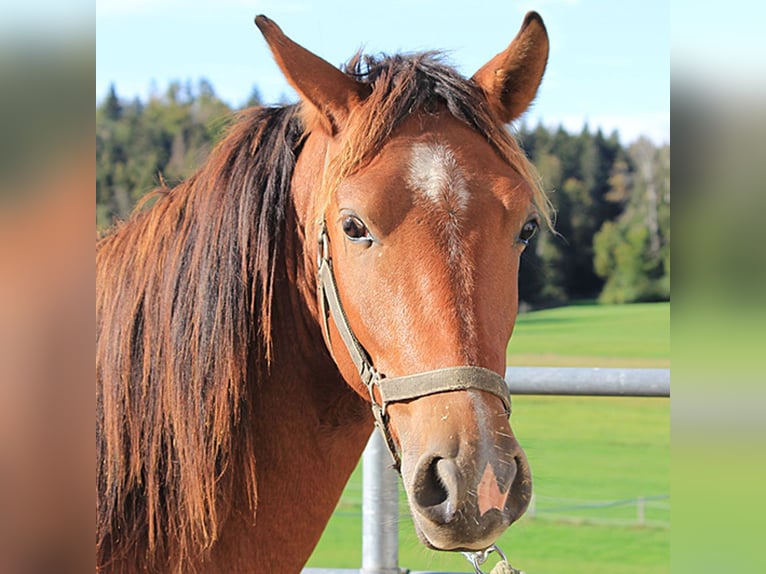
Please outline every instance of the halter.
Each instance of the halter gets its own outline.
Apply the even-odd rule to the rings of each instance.
[[[331,316],[358,372],[369,393],[372,411],[376,424],[381,430],[397,471],[400,470],[401,460],[388,426],[387,406],[392,403],[405,401],[437,393],[475,389],[491,393],[500,398],[509,417],[511,408],[510,395],[504,378],[491,370],[475,366],[457,366],[422,372],[416,374],[387,378],[374,368],[372,359],[352,331],[338,293],[329,250],[329,238],[324,220],[320,228],[318,244],[318,296],[324,333],[330,343],[329,317]],[[376,387],[380,400],[379,404],[375,391]]]

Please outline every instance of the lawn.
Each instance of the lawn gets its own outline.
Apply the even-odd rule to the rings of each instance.
[[[669,493],[669,400],[661,399],[553,397],[514,397],[513,429],[527,453],[533,473],[536,512],[517,523],[498,541],[513,565],[531,574],[660,574],[669,572],[669,499],[648,501],[644,512],[645,526],[637,525],[636,503],[613,504],[643,497],[663,497]],[[577,306],[533,312],[520,316],[509,350],[509,364],[595,366],[668,367],[669,361],[669,304],[648,304],[627,306]],[[361,471],[357,468],[308,566],[358,569],[361,564]],[[428,551],[416,539],[402,494],[400,509],[400,565],[413,570],[470,571],[468,563],[459,555]],[[533,358],[532,362],[517,362],[518,357]]]
[[[670,367],[669,303],[649,303],[632,305],[577,305],[538,311],[519,315],[508,350],[508,364],[516,366],[577,366],[600,367],[664,368]]]

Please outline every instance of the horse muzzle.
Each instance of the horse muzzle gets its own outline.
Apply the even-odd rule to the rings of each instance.
[[[391,422],[401,446],[401,472],[415,526],[421,541],[429,547],[440,550],[481,550],[491,546],[506,529],[525,512],[531,496],[531,475],[526,456],[510,430],[510,426],[502,412],[488,416],[493,400],[487,393],[470,391],[441,394],[437,399],[426,397],[401,405],[391,405]]]

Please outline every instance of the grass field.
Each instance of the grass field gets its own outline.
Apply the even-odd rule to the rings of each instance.
[[[519,315],[508,350],[508,364],[518,366],[568,366],[654,368],[666,368],[670,367],[669,302],[631,305],[577,305],[533,312]]]
[[[513,428],[528,456],[532,468],[537,506],[535,518],[525,517],[498,541],[513,564],[531,574],[657,574],[669,572],[669,530],[670,512],[668,499],[646,506],[645,521],[661,526],[618,525],[616,521],[635,521],[636,505],[597,507],[599,503],[669,494],[669,400],[663,399],[532,397],[514,397]],[[520,316],[509,350],[509,364],[538,365],[669,367],[669,304],[647,304],[626,306],[603,306],[585,305],[539,311]],[[361,564],[361,471],[356,469],[336,511],[308,565],[318,567],[358,568]],[[400,566],[414,570],[471,571],[463,556],[426,550],[417,540],[401,494],[400,517]]]

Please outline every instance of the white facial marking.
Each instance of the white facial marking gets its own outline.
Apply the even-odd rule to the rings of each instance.
[[[451,150],[444,144],[434,142],[415,144],[412,149],[409,166],[409,184],[426,199],[443,209],[452,217],[457,217],[466,209],[469,197],[468,188],[462,171]]]
[[[491,464],[487,462],[484,472],[477,487],[477,500],[481,517],[492,509],[503,511],[511,489],[511,483],[504,491],[500,490],[497,478]],[[477,431],[480,436],[492,436],[493,432],[489,425],[492,415],[485,402],[478,391],[471,389],[470,394],[477,418]]]
[[[412,148],[408,166],[408,185],[416,195],[416,199],[432,213],[436,228],[446,244],[446,253],[452,274],[454,295],[461,325],[462,340],[466,349],[474,349],[477,332],[470,296],[474,283],[472,267],[465,257],[461,225],[470,200],[470,194],[465,175],[451,149],[445,144],[434,141],[415,144]]]
[[[511,488],[510,484],[504,492],[500,490],[494,471],[488,461],[477,489],[477,494],[479,510],[481,516],[494,509],[502,511],[505,506]]]

